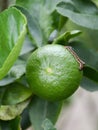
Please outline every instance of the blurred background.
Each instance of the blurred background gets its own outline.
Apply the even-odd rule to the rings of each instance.
[[[67,105],[65,104],[67,103],[65,103],[61,112],[60,118],[59,118],[57,123],[56,125],[58,129],[59,130],[98,130],[98,92],[94,92],[92,93],[87,91],[80,87],[72,97],[70,100],[69,104]]]

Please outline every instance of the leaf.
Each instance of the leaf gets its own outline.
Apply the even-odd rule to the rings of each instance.
[[[19,11],[15,8],[10,8],[4,11],[0,14],[0,40],[1,38],[0,43],[0,79],[1,79],[5,76],[16,60],[20,52],[23,42],[26,32],[26,26],[27,22],[25,16]]]
[[[52,43],[57,36],[58,32],[57,30],[53,30],[53,31],[50,35],[48,41],[50,43]]]
[[[39,24],[36,19],[32,17],[32,15],[28,12],[29,11],[21,7],[15,6],[20,10],[21,10],[22,13],[25,14],[26,18],[27,16],[28,24],[28,28],[29,34],[33,44],[34,45],[37,47],[43,46],[41,45],[43,41],[43,34]]]
[[[56,127],[55,129],[52,123],[49,119],[45,119],[42,124],[42,126],[44,129],[45,130],[56,130]]]
[[[13,105],[24,101],[29,98],[32,94],[32,92],[30,88],[28,88],[25,86],[21,84],[17,83],[14,83],[8,86],[6,86],[6,89],[3,95],[2,104],[5,105]]]
[[[19,64],[14,66],[13,66],[9,72],[9,76],[10,75],[13,77],[15,77],[15,79],[19,79],[25,72],[25,64]]]
[[[50,14],[55,11],[56,7],[56,5],[60,3],[62,0],[43,0],[46,2],[44,2],[48,11]]]
[[[15,4],[19,6],[15,6],[19,8],[17,9],[19,9],[26,15],[28,22],[28,30],[31,38],[33,42],[36,46],[36,47],[40,47],[46,44],[47,44],[47,39],[48,41],[49,36],[53,29],[53,22],[51,14],[50,7],[48,10],[48,6],[52,6],[48,4],[51,2],[49,1],[39,0],[35,0],[31,1],[29,0],[25,3],[24,1],[18,0],[15,2],[17,3]],[[20,6],[22,7],[19,7]]]
[[[33,45],[29,37],[30,36],[26,36],[22,49],[20,53],[20,55],[21,57],[26,54],[34,50],[35,50],[36,47]]]
[[[38,10],[38,9],[37,7],[36,9],[36,4],[38,8],[41,4],[42,5],[45,5],[47,10],[48,10],[49,14],[51,14],[55,9],[57,4],[61,2],[63,0],[32,0],[34,1],[28,0],[27,2],[20,0],[16,0],[16,5],[17,5],[27,8],[32,14],[33,12],[32,7],[34,7],[34,10]],[[36,13],[38,13],[37,11]],[[33,15],[35,15],[34,13]]]
[[[11,121],[9,121],[11,129],[14,130],[14,129],[17,130],[21,130],[21,128],[20,124],[21,118],[19,116],[17,117]]]
[[[81,33],[82,32],[78,30],[74,30],[72,31],[68,31],[62,34],[56,38],[54,39],[53,44],[56,44],[67,45],[69,40],[74,37],[75,37]]]
[[[78,11],[82,13],[93,14],[97,14],[98,13],[98,9],[96,5],[90,0],[84,0],[86,1],[80,0],[70,0],[72,1],[68,3],[72,3],[70,4],[77,8],[76,10],[80,10]],[[66,1],[67,0],[65,0],[65,1]]]
[[[92,68],[89,66],[85,66],[83,69],[83,75],[88,78],[98,83],[98,71],[93,68]]]
[[[25,71],[25,62],[22,60],[17,60],[15,64],[10,70],[6,76],[7,77],[5,77],[1,80],[0,81],[0,86],[4,86],[12,83],[18,79],[22,76],[24,75]]]
[[[81,86],[85,89],[89,91],[98,91],[98,71],[93,68],[92,68],[89,66],[85,66],[83,70],[83,75],[84,75],[83,79],[81,83]]]
[[[42,127],[42,123],[45,119],[46,118],[50,119],[53,123],[53,125],[56,121],[60,112],[62,104],[62,102],[48,102],[44,100],[38,98],[38,97],[34,97],[36,98],[33,98],[30,104],[30,108],[29,112],[30,120],[32,124],[32,126],[33,126],[35,130],[43,130]]]
[[[4,93],[6,88],[4,87],[0,87],[0,106],[2,103],[2,101]]]
[[[97,83],[90,79],[84,76],[81,82],[80,86],[85,89],[91,92],[98,91],[98,83]]]
[[[22,130],[26,130],[27,128],[31,126],[31,124],[29,116],[29,108],[28,110],[29,107],[30,106],[26,107],[26,108],[21,115],[21,126]]]
[[[98,21],[97,23],[98,19],[98,9],[91,1],[87,1],[77,0],[69,1],[69,2],[65,0],[66,1],[59,3],[61,4],[58,4],[57,8],[57,12],[66,17],[67,17],[75,23],[81,26],[93,29],[96,29],[94,30],[98,29]]]
[[[11,77],[8,75],[1,80],[0,81],[0,87],[3,86],[5,86],[12,83],[16,80],[15,77]]]
[[[10,121],[0,121],[0,130],[15,130],[13,129],[17,130],[21,130],[20,125],[20,117],[19,116],[14,119]]]
[[[27,106],[29,102],[28,100],[27,100],[23,102],[15,105],[0,105],[0,120],[6,120],[4,121],[8,120],[12,120],[13,119],[22,113],[22,112]]]

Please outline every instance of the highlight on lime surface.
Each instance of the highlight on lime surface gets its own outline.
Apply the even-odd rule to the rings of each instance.
[[[51,45],[47,45],[43,47],[41,47],[34,51],[27,61],[26,71],[26,75],[28,83],[32,90],[34,94],[44,99],[46,99],[50,101],[57,101],[62,100],[70,96],[76,91],[79,86],[82,76],[82,71],[80,68],[80,67],[82,68],[83,67],[82,63],[78,63],[80,62],[78,56],[74,53],[73,55],[73,51],[71,52],[69,48],[68,50],[68,47],[60,45],[53,44]]]

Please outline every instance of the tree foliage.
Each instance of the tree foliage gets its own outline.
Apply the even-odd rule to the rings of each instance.
[[[59,44],[67,45],[72,47],[73,49],[78,55],[85,63],[83,70],[83,79],[80,86],[89,91],[98,91],[98,50],[97,52],[98,46],[97,40],[98,32],[98,3],[96,0],[90,1],[92,0],[62,0],[18,0],[14,1],[10,0],[9,3],[5,3],[4,7],[4,1],[2,0],[0,8],[0,69],[0,128],[2,130],[20,130],[21,128],[24,130],[31,125],[36,130],[57,130],[54,126],[56,122],[62,106],[63,101],[57,102],[49,102],[45,100],[41,99],[33,94],[28,85],[25,75],[26,70],[25,68],[27,59],[31,54],[34,50],[45,45],[54,43]]]

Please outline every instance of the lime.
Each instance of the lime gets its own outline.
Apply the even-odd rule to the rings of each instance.
[[[27,80],[34,94],[42,98],[46,99],[50,101],[57,101],[62,100],[68,97],[74,93],[78,87],[80,83],[82,76],[82,71],[78,69],[80,65],[75,56],[65,47],[61,45],[58,45],[55,44],[51,45],[47,45],[36,50],[35,50],[29,58],[27,62],[26,73]]]

